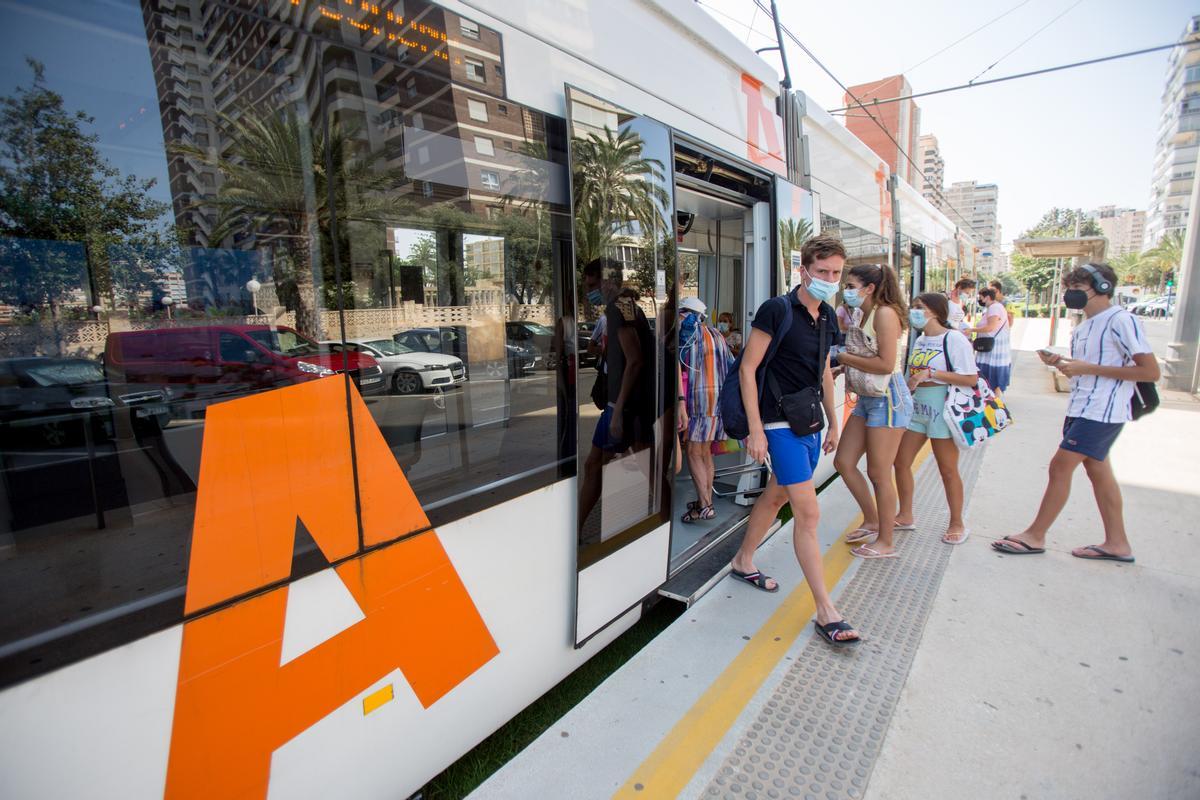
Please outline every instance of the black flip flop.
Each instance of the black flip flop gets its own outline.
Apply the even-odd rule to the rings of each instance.
[[[774,579],[765,575],[759,571],[745,573],[731,567],[731,573],[733,577],[747,582],[759,589],[766,592],[771,593],[778,591],[780,583],[776,582],[775,588],[767,588],[766,581]]]
[[[1039,548],[1026,544],[1025,542],[1007,537],[991,542],[992,548],[998,552],[1010,555],[1021,555],[1042,554],[1046,553],[1045,548]]]
[[[835,638],[834,633],[841,631],[854,631],[854,628],[843,620],[822,625],[814,619],[814,626],[823,639],[833,646],[838,647],[856,646],[862,642],[861,636],[851,639],[841,639]]]
[[[1132,556],[1121,556],[1107,552],[1097,545],[1089,545],[1079,549],[1090,550],[1098,555],[1090,556],[1079,555],[1072,551],[1072,556],[1086,560],[1108,560],[1126,563],[1133,563],[1136,559]]]

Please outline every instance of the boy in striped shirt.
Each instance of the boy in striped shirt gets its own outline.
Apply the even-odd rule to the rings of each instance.
[[[1114,271],[1106,264],[1084,264],[1063,275],[1064,303],[1068,308],[1083,311],[1086,319],[1073,331],[1070,358],[1039,350],[1041,359],[1070,378],[1071,389],[1069,406],[1063,429],[1063,439],[1049,465],[1049,481],[1035,520],[1024,532],[992,542],[993,549],[1014,555],[1043,553],[1046,534],[1068,500],[1073,472],[1082,463],[1092,484],[1105,531],[1104,543],[1076,548],[1071,553],[1078,558],[1130,562],[1134,560],[1124,526],[1121,491],[1107,454],[1127,421],[1131,420],[1131,400],[1137,381],[1156,381],[1160,375],[1159,365],[1135,317],[1111,302],[1118,281]]]

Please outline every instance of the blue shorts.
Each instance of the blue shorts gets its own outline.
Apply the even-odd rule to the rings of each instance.
[[[1060,445],[1061,449],[1081,454],[1097,461],[1105,461],[1110,450],[1123,428],[1124,423],[1106,423],[1078,417],[1066,417],[1063,426],[1063,439]]]
[[[784,486],[811,481],[821,455],[821,436],[820,432],[797,437],[789,428],[771,428],[765,430],[772,471],[779,485]]]
[[[979,363],[978,366],[979,373],[987,382],[990,388],[1003,392],[1009,387],[1011,379],[1011,364],[1003,366]]]
[[[908,427],[913,415],[913,398],[902,376],[898,373],[892,376],[887,396],[880,397],[858,396],[852,415],[865,418],[867,428],[877,428],[886,427],[903,429]]]
[[[613,405],[609,404],[604,409],[597,423],[592,440],[592,444],[599,449],[610,452],[623,452],[630,447],[628,432],[626,430],[623,440],[614,440],[611,435],[610,427],[614,409]]]

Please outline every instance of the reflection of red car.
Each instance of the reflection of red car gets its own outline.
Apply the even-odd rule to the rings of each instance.
[[[225,389],[236,392],[258,391],[344,372],[348,372],[363,395],[380,393],[385,388],[382,369],[371,356],[357,352],[335,353],[290,328],[261,325],[185,327],[109,333],[106,346],[105,363],[110,375],[119,375],[128,383],[202,387],[207,386],[223,394]]]

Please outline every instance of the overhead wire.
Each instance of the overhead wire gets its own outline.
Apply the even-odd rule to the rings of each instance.
[[[865,112],[895,146],[898,153],[923,176],[923,169],[916,163],[885,126],[839,78],[788,28],[780,22],[779,27],[796,45],[852,99],[858,108]],[[952,210],[962,223],[982,239],[987,238],[968,221],[965,215],[952,204],[941,190],[934,187],[934,191],[948,209]],[[751,0],[765,12],[770,13],[769,9],[764,6],[761,0]]]
[[[914,65],[902,71],[902,74],[910,73],[917,68],[923,65],[929,61],[954,47],[1017,10],[1032,1],[1030,0],[1023,0],[1021,2],[968,33]]]
[[[973,83],[1009,56],[1018,50],[1053,24],[1083,2],[1085,0],[1077,0],[1073,4],[1061,12],[1032,34],[1002,56],[969,81],[967,83]]]

